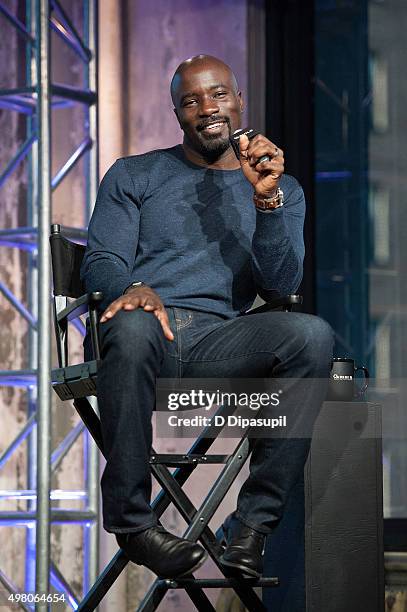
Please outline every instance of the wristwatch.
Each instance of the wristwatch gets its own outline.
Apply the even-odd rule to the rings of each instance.
[[[284,202],[284,194],[282,189],[279,186],[277,189],[276,195],[270,198],[266,198],[259,196],[256,194],[253,195],[253,199],[256,209],[266,212],[270,212],[275,209],[283,206]]]
[[[127,291],[133,288],[135,288],[140,287],[145,285],[145,283],[141,281],[134,281],[136,282],[132,282],[129,286],[127,286],[123,292],[123,295],[127,293]]]

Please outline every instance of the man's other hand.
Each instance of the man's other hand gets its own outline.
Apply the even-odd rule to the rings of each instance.
[[[100,320],[101,324],[110,319],[120,310],[131,311],[142,307],[145,311],[152,312],[160,322],[165,336],[168,340],[173,341],[174,336],[171,330],[167,313],[163,304],[160,298],[154,290],[147,286],[142,286],[129,289],[125,294],[121,296],[109,305],[102,315]]]
[[[278,148],[275,144],[259,133],[251,141],[246,135],[242,135],[239,140],[240,156],[240,161],[242,170],[245,176],[252,185],[256,193],[260,197],[272,197],[276,194],[280,178],[284,171],[284,155],[282,150]],[[267,155],[271,159],[258,163],[259,158]]]

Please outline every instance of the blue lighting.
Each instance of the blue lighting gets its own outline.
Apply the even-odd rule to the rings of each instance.
[[[321,171],[316,173],[316,179],[318,182],[327,181],[335,181],[349,179],[353,176],[351,171],[344,170],[342,171]]]
[[[86,499],[87,495],[86,491],[74,490],[76,491],[60,490],[52,490],[50,493],[50,500],[75,500]],[[32,500],[36,499],[37,495],[35,490],[0,490],[0,499],[17,499]]]
[[[55,570],[51,569],[50,576],[50,581],[53,587],[60,593],[64,593],[72,609],[77,610],[79,606],[78,602],[63,579],[56,574]]]

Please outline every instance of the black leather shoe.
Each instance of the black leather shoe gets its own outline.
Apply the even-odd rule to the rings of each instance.
[[[226,549],[220,559],[220,561],[225,567],[232,568],[247,576],[258,578],[262,576],[263,568],[263,556],[265,541],[265,535],[245,525],[232,515],[229,515],[223,525],[224,541]]]
[[[202,547],[195,543],[171,534],[161,526],[155,526],[138,533],[115,534],[119,545],[124,551],[131,561],[137,564],[145,566],[162,578],[176,578],[192,572],[199,568],[207,558],[207,553]]]

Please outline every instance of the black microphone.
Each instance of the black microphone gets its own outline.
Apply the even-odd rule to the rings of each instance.
[[[252,128],[241,128],[234,131],[230,138],[230,141],[235,153],[238,160],[240,161],[240,155],[239,140],[241,135],[246,135],[250,140],[260,133],[259,131]],[[265,155],[260,157],[257,161],[257,163],[268,161],[271,159],[269,155]]]

